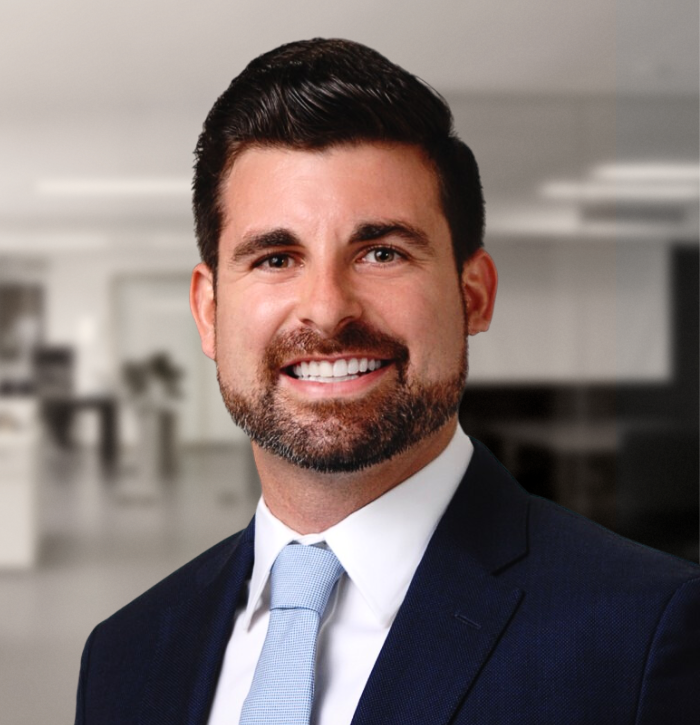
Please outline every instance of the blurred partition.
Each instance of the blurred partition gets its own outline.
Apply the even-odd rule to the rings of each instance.
[[[41,444],[38,402],[34,397],[16,395],[12,396],[0,396],[0,569],[23,569],[32,567],[36,562],[39,545],[38,479],[40,447]]]

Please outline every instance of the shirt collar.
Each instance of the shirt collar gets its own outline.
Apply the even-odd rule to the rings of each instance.
[[[246,609],[240,614],[247,629],[254,614],[259,607],[272,565],[282,548],[294,540],[307,545],[323,542],[327,543],[379,622],[388,627],[396,614],[433,533],[463,476],[473,453],[472,443],[458,425],[452,440],[440,455],[415,474],[370,503],[323,532],[302,536],[288,527],[272,514],[261,497],[256,511],[254,551],[255,556]]]

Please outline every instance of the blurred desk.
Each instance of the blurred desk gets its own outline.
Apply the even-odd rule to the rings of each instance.
[[[98,411],[100,423],[100,435],[99,448],[101,461],[104,467],[110,469],[114,467],[117,461],[118,447],[117,414],[117,399],[113,396],[51,396],[43,399],[43,411],[47,423],[58,443],[65,447],[72,447],[71,433],[72,423],[75,413],[81,410],[89,409]]]
[[[535,448],[550,454],[554,462],[553,491],[555,501],[582,514],[599,520],[607,518],[599,513],[601,497],[608,499],[614,495],[614,489],[601,491],[600,483],[591,474],[591,459],[602,457],[615,458],[619,445],[619,432],[617,422],[613,420],[595,421],[537,421],[497,424],[489,427],[489,431],[502,445],[502,462],[517,478],[521,465],[521,456],[524,449]],[[608,501],[607,509],[614,508],[614,501]],[[600,521],[609,525],[611,521]]]

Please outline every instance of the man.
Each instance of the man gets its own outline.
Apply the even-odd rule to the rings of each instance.
[[[484,447],[458,429],[457,412],[467,373],[467,337],[489,329],[497,283],[496,269],[482,246],[483,204],[477,166],[469,149],[453,134],[451,114],[443,100],[421,82],[367,47],[341,40],[316,40],[285,45],[253,61],[218,100],[207,119],[196,150],[194,205],[202,262],[194,270],[190,300],[205,353],[216,360],[221,391],[232,417],[250,436],[264,493],[251,526],[195,559],[96,628],[88,640],[82,661],[77,723],[316,723],[320,725],[484,723],[695,723],[700,712],[700,568],[623,539],[520,488]]]

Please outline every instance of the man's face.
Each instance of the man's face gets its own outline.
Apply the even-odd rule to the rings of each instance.
[[[466,309],[463,284],[453,258],[449,228],[440,207],[436,175],[419,150],[409,146],[365,144],[308,152],[277,147],[247,149],[236,159],[222,196],[226,219],[220,241],[216,301],[211,303],[210,324],[197,318],[205,352],[216,359],[222,396],[233,418],[258,445],[302,467],[325,472],[353,471],[389,459],[436,432],[455,416],[466,377]],[[212,284],[211,273],[201,264],[193,283],[193,306],[202,308],[196,289]]]

